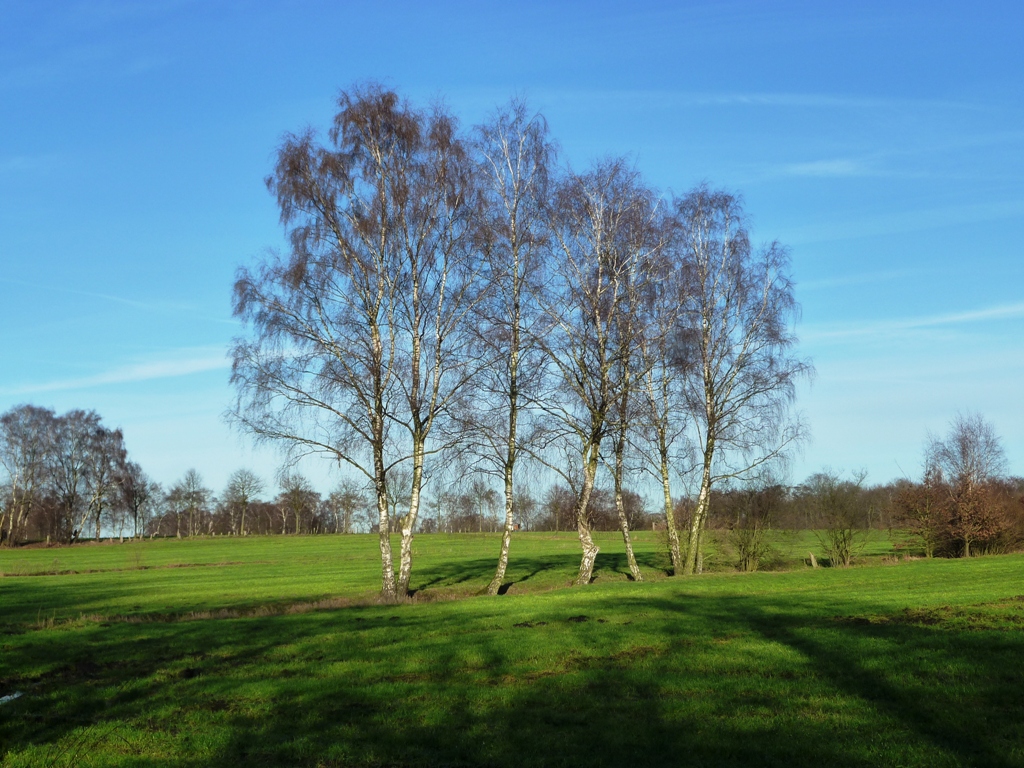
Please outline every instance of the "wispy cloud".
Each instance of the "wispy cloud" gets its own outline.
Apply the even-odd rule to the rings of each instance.
[[[88,291],[53,285],[47,285],[16,279],[0,277],[0,283],[6,283],[30,288],[100,300],[137,309],[162,313],[184,313],[193,314],[218,323],[233,325],[238,325],[237,321],[228,318],[208,316],[199,311],[192,305],[187,303],[136,299],[100,292]]]
[[[1005,200],[992,202],[943,207],[866,217],[862,219],[832,222],[795,228],[781,234],[781,239],[792,245],[837,241],[929,230],[952,226],[977,223],[1024,216],[1024,200]]]
[[[845,275],[797,282],[798,288],[801,291],[826,289],[856,285],[871,284],[896,280],[917,274],[918,271],[909,269]]]
[[[844,177],[858,177],[876,175],[877,171],[869,164],[861,160],[851,159],[834,159],[790,164],[782,167],[782,174],[796,176],[825,178]]]
[[[1024,318],[1024,303],[1016,303],[964,311],[907,318],[890,319],[857,324],[835,325],[805,328],[800,335],[804,341],[820,341],[844,339],[869,336],[874,337],[889,336],[903,332],[946,326],[952,326],[986,321],[1013,320]]]
[[[789,177],[831,179],[854,178],[947,179],[992,178],[992,170],[965,170],[956,163],[950,164],[950,158],[962,158],[966,150],[1012,144],[1024,143],[1024,133],[1017,130],[945,137],[941,140],[915,141],[909,144],[889,146],[885,149],[855,156],[809,159],[801,159],[786,163],[753,164],[744,171],[749,174],[746,184],[761,184]]]
[[[7,396],[22,396],[50,392],[67,391],[169,378],[181,377],[230,367],[230,362],[223,350],[192,350],[191,354],[156,360],[152,360],[116,367],[106,371],[83,377],[61,379],[33,384],[26,384],[0,390],[0,394]]]
[[[913,327],[922,327],[998,319],[1012,319],[1024,317],[1024,303],[1002,305],[993,307],[919,318],[909,321]]]
[[[816,360],[817,376],[813,387],[835,391],[840,389],[859,397],[868,394],[857,389],[867,384],[878,386],[873,396],[884,397],[887,388],[896,385],[917,385],[919,397],[940,390],[967,393],[975,389],[998,387],[1009,388],[1018,385],[1024,369],[1024,355],[1019,354],[1019,345],[1005,338],[979,348],[970,344],[944,345],[945,355],[936,355],[927,349],[916,355],[904,345],[887,346],[855,356],[837,355]]]

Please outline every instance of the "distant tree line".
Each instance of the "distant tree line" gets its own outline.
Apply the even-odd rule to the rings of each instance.
[[[106,427],[97,412],[76,410],[58,416],[53,410],[32,405],[19,405],[0,415],[0,545],[12,546],[27,542],[72,543],[109,536],[124,538],[295,533],[349,533],[366,519],[365,493],[351,482],[343,482],[324,499],[300,473],[284,470],[278,476],[279,493],[268,501],[262,497],[266,483],[254,473],[244,469],[234,472],[219,497],[206,486],[199,472],[190,468],[180,480],[165,488],[149,478],[138,464],[129,460],[121,430]]]
[[[372,489],[346,478],[324,496],[300,473],[285,466],[277,475],[274,494],[264,480],[247,468],[234,471],[219,494],[204,484],[201,474],[192,468],[167,488],[149,479],[137,464],[128,460],[120,430],[107,429],[95,412],[72,411],[60,417],[46,408],[23,404],[0,415],[0,542],[8,546],[31,541],[70,543],[111,535],[117,538],[379,533],[379,518]],[[831,565],[851,565],[868,530],[887,531],[908,555],[958,557],[1014,551],[1024,547],[1024,478],[1005,477],[1005,457],[993,427],[976,414],[956,416],[946,437],[928,437],[922,478],[866,487],[863,473],[846,478],[832,470],[817,472],[795,487],[774,483],[723,485],[709,493],[707,527],[726,563],[749,572],[772,564],[774,540],[785,532],[812,530]],[[503,500],[485,474],[473,474],[427,497],[416,530],[426,533],[491,533],[504,530]],[[558,480],[537,493],[520,483],[513,500],[513,526],[517,531],[576,531],[578,491]],[[599,485],[592,491],[587,508],[587,524],[592,531],[620,531],[620,503],[630,529],[654,529],[668,545],[669,520],[635,490],[621,489],[618,502],[614,486]],[[672,519],[679,531],[690,528],[699,498],[692,494],[673,498]],[[390,475],[389,502],[396,511],[408,503],[410,477],[396,470]]]

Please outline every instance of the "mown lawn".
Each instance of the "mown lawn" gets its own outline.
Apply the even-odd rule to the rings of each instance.
[[[0,752],[4,766],[435,765],[1024,765],[1024,555],[752,574],[716,573],[689,579],[655,578],[662,556],[655,535],[639,536],[639,555],[652,579],[631,584],[613,535],[605,539],[597,583],[582,589],[562,589],[577,564],[573,537],[535,534],[516,539],[508,595],[434,600],[473,593],[488,582],[497,540],[487,536],[418,537],[417,602],[395,606],[375,605],[370,598],[380,576],[371,537],[314,537],[178,542],[0,553],[3,573],[55,572],[60,575],[4,576],[0,585],[0,697],[19,691],[24,695],[0,706]]]
[[[50,548],[0,549],[0,628],[5,624],[48,623],[84,616],[131,617],[224,611],[242,613],[283,611],[299,603],[367,601],[380,587],[380,566],[376,535],[345,536],[284,536],[146,541]],[[500,540],[499,534],[417,535],[414,544],[414,574],[412,584],[420,601],[472,595],[486,585],[493,572]],[[566,586],[579,568],[579,544],[575,533],[523,533],[516,537],[506,581],[510,594],[521,594]],[[774,532],[770,568],[801,568],[811,550],[824,557],[813,532]],[[620,533],[595,533],[601,549],[594,576],[597,583],[626,580],[629,574]],[[648,530],[632,533],[637,559],[648,580],[665,578],[670,564],[661,538]],[[858,563],[876,563],[895,552],[886,532],[865,532]],[[712,570],[734,571],[734,562],[728,546],[711,541],[705,564]],[[392,542],[397,553],[398,537]]]

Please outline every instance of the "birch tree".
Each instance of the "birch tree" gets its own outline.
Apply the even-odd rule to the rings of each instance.
[[[126,460],[118,479],[118,487],[119,505],[132,521],[133,538],[139,538],[144,534],[149,516],[153,510],[153,506],[163,493],[159,485],[148,477],[139,464]]]
[[[673,338],[683,291],[681,253],[680,249],[662,247],[652,265],[649,320],[641,337],[639,354],[642,360],[639,386],[642,406],[635,422],[637,441],[641,448],[645,469],[653,475],[661,488],[669,552],[673,575],[682,573],[683,560],[672,489],[673,474],[686,474],[689,462],[690,443],[687,437],[687,419],[680,378],[674,365]]]
[[[798,313],[789,273],[789,251],[775,241],[757,250],[751,245],[741,201],[732,195],[702,187],[675,201],[675,247],[681,249],[682,279],[675,342],[675,365],[682,378],[687,409],[694,426],[700,467],[699,490],[689,532],[684,572],[690,574],[702,572],[703,535],[708,517],[712,487],[725,479],[746,479],[779,458],[803,435],[799,421],[790,418],[789,407],[794,397],[796,381],[813,373],[810,363],[793,355],[797,339],[791,330]]]
[[[366,503],[363,490],[357,482],[350,478],[346,478],[340,482],[324,501],[323,508],[330,514],[334,521],[333,529],[337,533],[348,534],[352,532],[352,526],[356,513],[365,507]]]
[[[282,534],[287,533],[288,522],[289,516],[295,519],[293,532],[297,535],[303,532],[303,518],[307,520],[307,534],[310,521],[319,505],[319,494],[315,491],[311,482],[297,471],[282,471],[279,478],[279,484],[280,490],[276,502],[282,517]]]
[[[30,405],[23,405],[12,409],[0,416],[0,465],[7,474],[7,482],[3,488],[4,496],[0,510],[0,542],[12,546],[21,540],[24,527],[46,482],[47,459],[51,448],[50,442],[56,417],[52,410]]]
[[[525,102],[514,100],[494,114],[489,122],[477,128],[475,144],[484,198],[483,224],[487,293],[475,312],[476,340],[487,363],[481,372],[481,406],[474,421],[482,441],[481,457],[501,478],[504,495],[504,525],[497,566],[486,593],[498,594],[506,572],[515,520],[515,469],[523,449],[521,442],[525,406],[536,389],[542,366],[536,341],[540,317],[534,297],[549,239],[545,220],[551,169],[555,154],[543,116],[530,113]]]
[[[67,542],[77,541],[81,536],[90,511],[88,482],[94,433],[100,428],[100,416],[94,411],[73,410],[54,420],[47,459],[48,466],[47,471],[57,504],[58,514],[58,537]]]
[[[255,337],[234,342],[232,381],[239,392],[232,418],[258,439],[282,442],[293,453],[322,454],[365,475],[374,488],[379,521],[383,597],[393,600],[397,594],[392,557],[386,480],[388,471],[397,463],[391,443],[389,412],[393,402],[397,362],[394,319],[397,235],[394,219],[400,215],[402,192],[397,178],[414,153],[420,130],[418,118],[394,94],[375,87],[341,95],[328,147],[323,145],[312,130],[286,136],[279,149],[276,170],[266,183],[277,198],[283,225],[289,229],[292,250],[285,256],[273,254],[255,270],[240,269],[235,287],[235,314],[248,323]]]
[[[640,191],[616,250],[620,259],[621,283],[611,322],[612,342],[616,348],[611,370],[615,397],[612,413],[612,460],[608,462],[613,478],[613,494],[615,507],[627,554],[627,563],[634,581],[644,580],[632,550],[629,518],[624,501],[627,452],[631,445],[630,436],[637,423],[642,404],[639,400],[651,361],[643,354],[652,318],[652,295],[656,274],[654,270],[661,244],[658,234],[657,213],[648,192]]]
[[[989,485],[1004,473],[1006,465],[1005,455],[999,438],[992,424],[976,413],[961,413],[954,418],[945,437],[929,436],[926,452],[926,471],[945,483],[948,496],[949,534],[961,544],[963,557],[970,557],[974,543],[998,533],[1007,521],[1000,519],[990,496]]]
[[[608,160],[584,174],[569,173],[557,191],[552,210],[552,226],[555,242],[552,273],[541,301],[553,329],[541,341],[550,365],[558,374],[560,399],[551,399],[543,406],[561,422],[568,444],[562,448],[577,456],[580,464],[578,485],[567,473],[562,476],[578,491],[573,515],[582,549],[581,565],[574,584],[590,583],[599,548],[592,538],[587,511],[601,458],[601,448],[612,427],[618,394],[616,373],[629,363],[622,360],[623,350],[616,337],[619,313],[623,311],[630,284],[639,271],[638,232],[650,218],[651,195],[641,184],[638,175],[621,160]],[[627,557],[634,562],[628,532],[624,529]]]
[[[456,120],[443,109],[437,108],[423,118],[423,138],[418,154],[407,173],[408,196],[405,213],[399,220],[400,238],[395,317],[403,374],[396,379],[401,405],[389,414],[405,431],[412,475],[408,511],[400,520],[401,546],[397,589],[400,596],[408,595],[412,563],[412,543],[421,505],[427,458],[453,450],[461,439],[458,414],[466,408],[470,388],[482,364],[470,351],[469,315],[480,298],[480,267],[476,252],[479,204],[474,171],[466,144],[458,135]]]
[[[473,198],[469,164],[453,118],[440,108],[424,114],[379,85],[367,85],[343,93],[326,145],[312,130],[284,137],[274,173],[266,182],[276,197],[291,244],[287,255],[270,255],[256,270],[240,269],[235,288],[235,313],[251,327],[254,338],[235,340],[232,380],[239,394],[231,416],[258,439],[284,443],[292,454],[322,454],[365,475],[374,490],[378,515],[383,597],[392,600],[407,593],[411,564],[411,547],[426,456],[439,448],[430,445],[432,433],[451,411],[472,374],[462,364],[462,329],[472,282],[468,265]],[[392,527],[387,488],[388,473],[406,461],[413,467],[411,504],[402,519],[401,560],[397,580],[389,533]]]
[[[205,486],[201,475],[196,469],[190,468],[176,486],[180,506],[178,535],[180,539],[180,515],[187,513],[187,530],[188,536],[193,537],[200,533],[205,524],[209,533],[209,524],[211,520],[210,507],[213,500],[213,492]]]
[[[249,469],[238,469],[229,478],[222,498],[229,508],[232,532],[236,535],[247,535],[246,518],[250,506],[265,489],[263,480]]]
[[[96,541],[100,540],[104,515],[119,504],[119,487],[124,474],[127,455],[123,440],[123,434],[120,429],[109,429],[98,424],[97,416],[97,424],[92,428],[88,437],[85,478],[87,487],[87,500],[84,516],[78,527],[82,531],[87,518],[93,523]]]

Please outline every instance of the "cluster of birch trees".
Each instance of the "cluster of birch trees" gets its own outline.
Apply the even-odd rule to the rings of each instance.
[[[140,510],[148,499],[148,482],[139,465],[128,459],[121,430],[106,427],[95,411],[73,410],[61,415],[50,409],[32,405],[21,405],[0,415],[0,543],[13,545],[32,535],[56,542],[72,543],[94,532],[98,540],[103,525],[115,516],[138,527]]]
[[[643,578],[632,552],[622,498],[628,473],[646,469],[662,486],[674,572],[699,573],[712,488],[723,480],[749,477],[778,460],[801,432],[789,412],[796,382],[811,370],[796,354],[792,326],[797,314],[786,249],[775,243],[754,247],[739,198],[703,185],[682,196],[659,196],[626,159],[604,159],[580,171],[560,163],[545,120],[519,100],[495,111],[487,123],[465,132],[445,106],[419,109],[389,89],[371,83],[343,92],[326,138],[311,129],[284,136],[268,186],[277,199],[290,246],[237,273],[233,307],[248,329],[233,345],[234,421],[258,439],[282,442],[294,455],[321,454],[365,478],[376,497],[384,598],[393,600],[409,593],[413,540],[425,484],[447,470],[470,467],[500,478],[504,492],[504,535],[490,592],[498,592],[508,560],[514,517],[515,485],[523,460],[537,461],[562,476],[575,495],[574,517],[582,552],[577,584],[590,582],[598,550],[590,531],[588,508],[600,471],[610,473],[632,576]],[[688,531],[676,531],[672,484],[692,476],[697,498]],[[407,504],[397,511],[389,501],[389,476],[408,473]],[[388,532],[400,531],[397,561]]]

